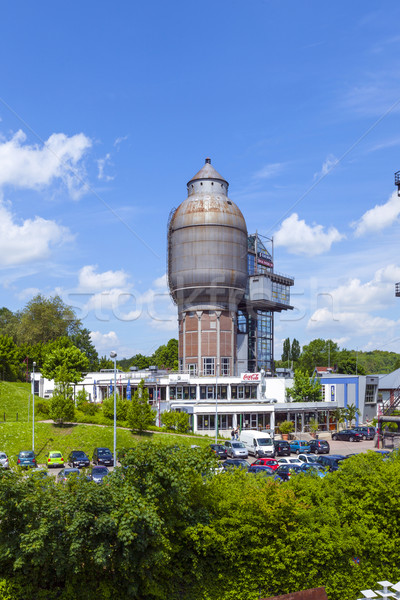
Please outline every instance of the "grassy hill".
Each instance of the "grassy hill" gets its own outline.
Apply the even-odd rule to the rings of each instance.
[[[32,450],[32,401],[30,393],[30,384],[20,383],[0,382],[0,451],[5,451],[11,460],[11,464],[16,464],[16,457],[21,450]],[[35,422],[35,450],[38,455],[38,463],[46,464],[46,454],[51,450],[60,450],[66,459],[71,450],[79,449],[85,451],[91,458],[94,447],[103,446],[113,449],[113,426],[81,424],[61,427],[52,423]],[[151,433],[140,436],[136,435],[125,429],[117,428],[117,448],[132,447],[141,440],[160,440],[168,444],[175,443],[182,446],[194,444],[203,446],[210,444],[210,438],[196,436],[196,438],[162,433]],[[35,402],[41,400],[35,397]],[[18,422],[15,418],[18,412]],[[4,413],[7,417],[4,422]]]

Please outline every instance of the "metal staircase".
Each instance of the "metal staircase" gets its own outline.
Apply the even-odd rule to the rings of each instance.
[[[395,390],[394,391],[393,396],[383,403],[382,408],[382,415],[380,416],[388,416],[392,415],[395,410],[400,410],[400,386]]]

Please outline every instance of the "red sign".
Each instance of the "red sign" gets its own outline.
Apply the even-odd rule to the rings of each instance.
[[[257,261],[259,265],[260,264],[264,266],[271,267],[271,268],[273,267],[273,263],[269,260],[262,258],[258,257]]]
[[[259,373],[242,373],[241,376],[241,381],[248,382],[257,382],[261,381],[261,373],[257,372]]]

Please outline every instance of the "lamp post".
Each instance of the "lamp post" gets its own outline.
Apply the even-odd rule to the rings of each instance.
[[[116,456],[116,403],[116,360],[117,354],[114,350],[110,352],[110,357],[113,359],[114,363],[114,455],[113,453],[114,461],[114,469],[116,466],[117,461]]]
[[[215,444],[219,443],[218,442],[218,375],[219,363],[217,363],[216,366],[216,399],[215,420]]]
[[[36,362],[33,362],[33,368],[32,389],[32,440],[32,447],[33,453],[35,450],[35,402],[34,397],[35,399],[35,370]]]

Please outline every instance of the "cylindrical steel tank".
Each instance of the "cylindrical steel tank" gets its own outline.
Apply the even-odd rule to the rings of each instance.
[[[228,183],[212,166],[210,159],[206,159],[205,166],[187,183],[188,197],[176,210],[170,219],[168,231],[168,281],[171,294],[179,310],[229,310],[237,311],[237,306],[245,291],[247,280],[247,230],[245,220],[238,206],[227,197]]]

